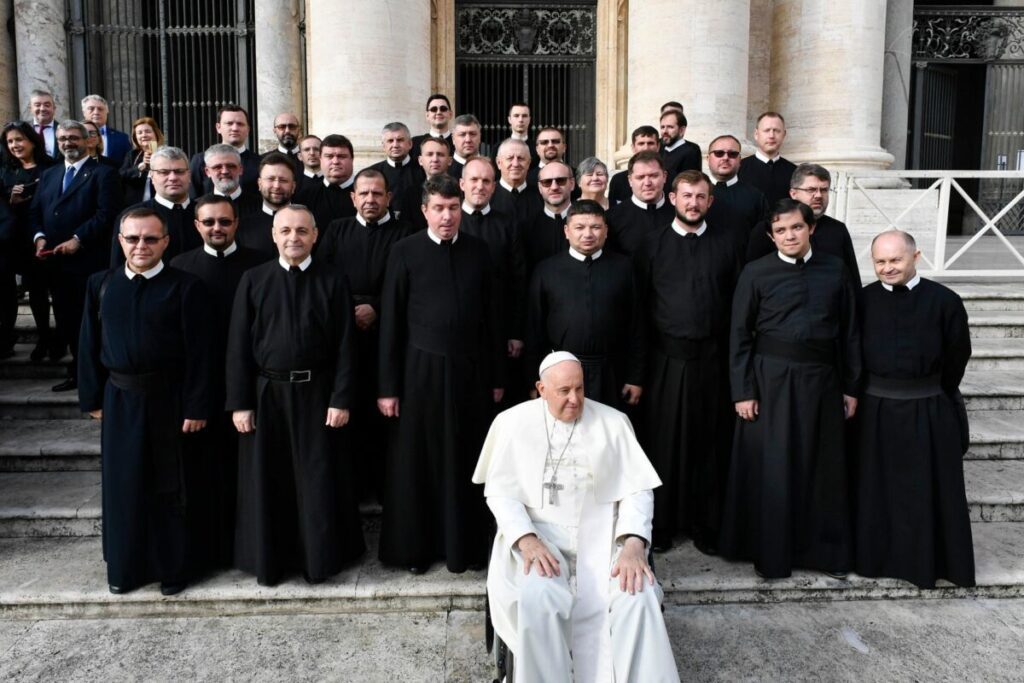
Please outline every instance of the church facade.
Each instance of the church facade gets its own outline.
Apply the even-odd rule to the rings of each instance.
[[[197,150],[214,141],[213,118],[218,105],[234,101],[248,108],[256,124],[252,146],[273,147],[272,119],[277,112],[295,112],[315,134],[342,133],[354,140],[360,160],[378,160],[381,125],[399,119],[416,134],[425,131],[424,106],[429,92],[447,92],[457,113],[475,113],[484,122],[484,140],[504,138],[507,106],[518,99],[530,103],[536,125],[554,125],[565,130],[573,162],[592,154],[620,167],[628,156],[629,131],[642,124],[656,124],[662,102],[682,101],[689,124],[685,137],[703,146],[717,134],[730,133],[742,139],[747,153],[756,115],[769,109],[784,113],[788,125],[785,155],[795,161],[814,160],[832,169],[941,168],[1018,169],[1024,161],[1020,100],[1024,91],[1024,3],[1016,1],[961,7],[925,6],[912,0],[861,0],[841,4],[827,0],[560,0],[491,3],[471,0],[213,0],[192,4],[168,0],[1,0],[0,18],[11,30],[0,48],[0,108],[8,119],[27,116],[28,92],[37,87],[54,92],[61,117],[78,115],[78,98],[95,91],[110,99],[113,125],[125,130],[136,116],[155,115],[171,142]]]

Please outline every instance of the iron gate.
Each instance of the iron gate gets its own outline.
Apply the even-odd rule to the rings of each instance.
[[[594,154],[596,23],[596,0],[592,2],[557,2],[505,4],[457,3],[456,36],[456,107],[459,112],[475,114],[482,124],[482,140],[493,150],[510,132],[507,120],[509,106],[517,100],[530,104],[533,132],[547,125],[564,131],[568,156],[576,162]]]
[[[257,124],[255,115],[256,81],[254,45],[254,0],[69,0],[69,40],[72,75],[72,99],[75,107],[87,93],[99,93],[109,101],[111,125],[127,132],[134,118],[151,115],[159,123],[169,143],[194,153],[217,141],[214,125],[218,108],[227,103],[237,103],[249,112],[252,131],[248,145],[254,149]]]

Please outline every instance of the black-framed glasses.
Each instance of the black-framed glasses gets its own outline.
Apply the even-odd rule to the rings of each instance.
[[[280,130],[298,130],[299,125],[294,123],[288,123],[286,124],[276,124],[273,128]]]
[[[57,143],[76,142],[80,141],[84,139],[81,135],[67,135],[65,136],[61,136],[57,138]]]
[[[551,187],[554,182],[557,186],[562,187],[566,186],[570,179],[569,177],[563,176],[558,177],[541,179],[538,180],[540,185],[546,188]]]
[[[152,246],[167,238],[167,236],[158,236],[148,235],[144,236],[134,235],[122,235],[119,236],[124,242],[130,245],[137,245],[140,241],[148,246]]]
[[[223,217],[218,218],[213,218],[197,219],[199,223],[207,227],[213,227],[214,225],[218,225],[222,227],[230,227],[235,223],[234,219]]]
[[[450,111],[450,108],[446,105],[437,105],[428,107],[427,111],[434,113],[446,113]]]
[[[740,156],[740,152],[735,150],[713,150],[708,153],[717,158],[722,158],[726,156],[731,159],[735,159]]]

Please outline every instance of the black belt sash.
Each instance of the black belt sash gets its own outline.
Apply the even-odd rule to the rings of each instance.
[[[308,383],[315,377],[319,377],[325,370],[325,366],[320,366],[309,369],[291,370],[265,369],[263,368],[259,369],[258,374],[263,377],[274,381],[290,383]]]
[[[828,365],[834,365],[836,361],[835,344],[833,340],[809,340],[795,341],[785,340],[766,335],[759,335],[756,339],[756,353],[801,362],[810,362]]]
[[[927,376],[908,379],[901,379],[887,378],[871,374],[867,376],[864,393],[878,398],[910,400],[926,398],[944,393],[941,384],[941,374],[937,373]]]

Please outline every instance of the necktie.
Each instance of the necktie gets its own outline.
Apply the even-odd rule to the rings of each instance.
[[[38,124],[36,127],[39,134],[42,138],[44,135],[44,131],[47,127],[48,126],[42,124]]]
[[[62,190],[62,194],[65,193],[71,184],[76,174],[74,166],[69,166],[66,171],[63,181]]]

